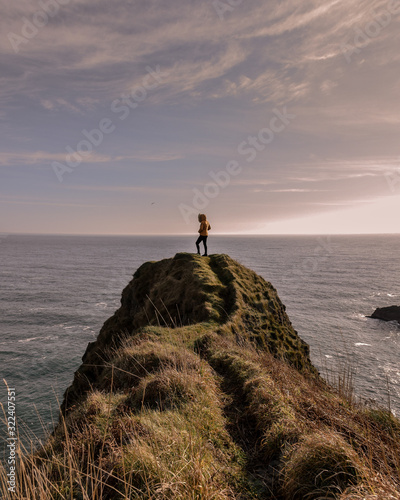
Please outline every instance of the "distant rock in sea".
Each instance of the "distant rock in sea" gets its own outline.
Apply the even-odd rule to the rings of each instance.
[[[389,306],[387,307],[381,308],[377,308],[374,312],[370,317],[375,319],[379,319],[385,321],[396,321],[400,323],[400,306]]]

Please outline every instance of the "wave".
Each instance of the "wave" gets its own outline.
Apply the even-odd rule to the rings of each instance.
[[[21,339],[16,342],[23,343],[25,343],[30,342],[36,340],[41,340],[39,339],[46,340],[55,340],[59,338],[59,336],[48,336],[44,337],[40,336],[38,337],[34,337],[25,339]]]
[[[104,309],[108,307],[108,304],[105,302],[100,302],[98,303],[97,304],[96,302],[95,307],[102,308]]]
[[[33,337],[31,338],[30,338],[18,340],[19,343],[23,343],[30,342],[34,340],[42,339],[45,337]]]

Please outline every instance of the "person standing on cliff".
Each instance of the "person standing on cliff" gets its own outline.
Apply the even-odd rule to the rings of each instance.
[[[199,214],[198,216],[198,220],[200,223],[200,227],[198,231],[199,235],[199,236],[196,242],[197,252],[200,256],[200,243],[203,242],[204,248],[204,252],[203,256],[207,256],[207,245],[208,231],[212,229],[207,219],[205,214]]]

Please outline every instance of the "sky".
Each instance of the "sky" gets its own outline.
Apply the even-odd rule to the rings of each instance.
[[[0,233],[115,234],[178,234],[198,232],[197,213],[206,213],[215,233],[283,234],[400,233],[400,43],[400,0],[271,0],[63,0],[0,0],[1,13],[0,64]]]

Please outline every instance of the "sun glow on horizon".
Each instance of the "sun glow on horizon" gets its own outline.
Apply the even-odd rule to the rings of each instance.
[[[289,219],[258,225],[250,234],[345,234],[400,234],[400,195],[396,195],[380,199],[374,202],[355,207],[303,217]]]

